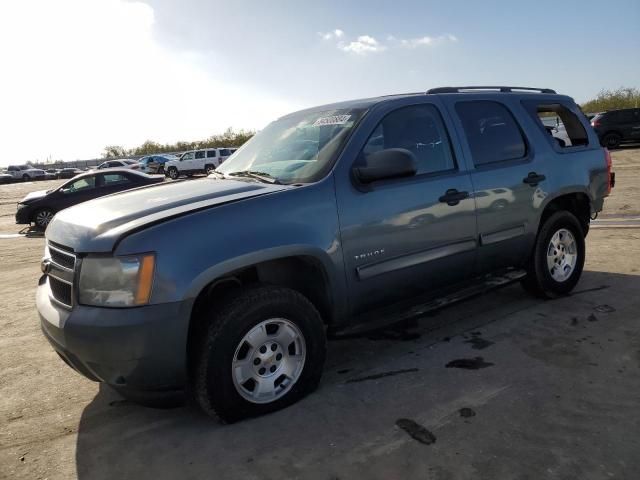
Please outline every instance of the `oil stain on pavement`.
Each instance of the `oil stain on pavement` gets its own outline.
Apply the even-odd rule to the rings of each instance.
[[[410,436],[417,441],[421,443],[426,445],[430,445],[436,442],[436,438],[434,434],[428,430],[423,426],[410,419],[401,418],[396,421],[396,425],[403,430]]]
[[[346,381],[346,383],[353,383],[365,381],[370,380],[374,380],[378,379],[397,375],[407,373],[416,372],[420,369],[416,368],[411,368],[407,369],[384,372],[363,377],[354,378]]]
[[[453,360],[446,364],[446,368],[458,368],[472,370],[477,370],[482,368],[486,368],[494,365],[493,363],[484,361],[483,357],[477,357],[473,358],[465,358]]]

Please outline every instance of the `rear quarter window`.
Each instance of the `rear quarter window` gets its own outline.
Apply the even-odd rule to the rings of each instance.
[[[523,101],[523,105],[539,126],[545,133],[554,148],[562,150],[570,147],[587,146],[589,143],[587,132],[577,115],[565,105],[553,102]]]

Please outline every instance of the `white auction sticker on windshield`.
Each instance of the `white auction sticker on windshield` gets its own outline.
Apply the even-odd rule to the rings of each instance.
[[[351,115],[336,115],[334,116],[330,116],[318,118],[313,124],[313,126],[339,125],[345,124],[350,119]]]

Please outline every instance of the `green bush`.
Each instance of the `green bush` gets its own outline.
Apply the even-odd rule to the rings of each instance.
[[[205,148],[234,147],[239,147],[253,136],[256,132],[243,130],[235,131],[229,127],[224,133],[212,136],[204,140],[191,142],[180,141],[173,144],[163,144],[149,140],[137,147],[129,149],[119,146],[108,146],[104,148],[103,158],[120,158],[128,156],[139,156],[157,153],[180,152],[196,149]]]
[[[640,107],[640,89],[634,88],[621,87],[615,90],[602,90],[595,99],[589,101],[581,105],[581,109],[586,113],[593,113],[611,110]]]

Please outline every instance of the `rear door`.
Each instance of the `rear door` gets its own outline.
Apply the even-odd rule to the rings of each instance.
[[[214,167],[218,167],[220,163],[220,161],[216,149],[211,149],[206,151],[206,164],[210,165],[214,165]]]
[[[537,227],[538,209],[545,195],[544,191],[548,184],[543,159],[537,157],[521,126],[511,110],[516,107],[523,114],[523,109],[514,103],[510,105],[496,100],[495,96],[487,99],[459,100],[459,95],[454,98],[449,97],[449,106],[463,140],[462,144],[468,157],[473,163],[471,174],[473,197],[477,214],[478,239],[479,243],[477,268],[478,272],[486,272],[502,267],[519,265],[531,247],[535,238]]]
[[[356,314],[393,302],[432,292],[466,278],[472,271],[476,250],[476,226],[473,200],[469,196],[472,187],[469,175],[452,146],[447,126],[434,98],[432,103],[424,101],[403,106],[386,105],[368,119],[368,137],[355,161],[344,167],[336,181],[337,198],[343,251],[352,312]],[[350,174],[350,169],[367,155],[387,148],[402,148],[410,150],[416,157],[419,171],[414,177],[381,181],[362,187]]]
[[[204,171],[205,166],[206,152],[205,150],[199,150],[195,152],[195,158],[193,162],[193,166],[192,170],[199,171]]]
[[[108,173],[101,174],[101,178],[99,181],[99,185],[100,192],[98,196],[101,196],[119,192],[133,187],[134,185],[127,174],[118,172]]]

